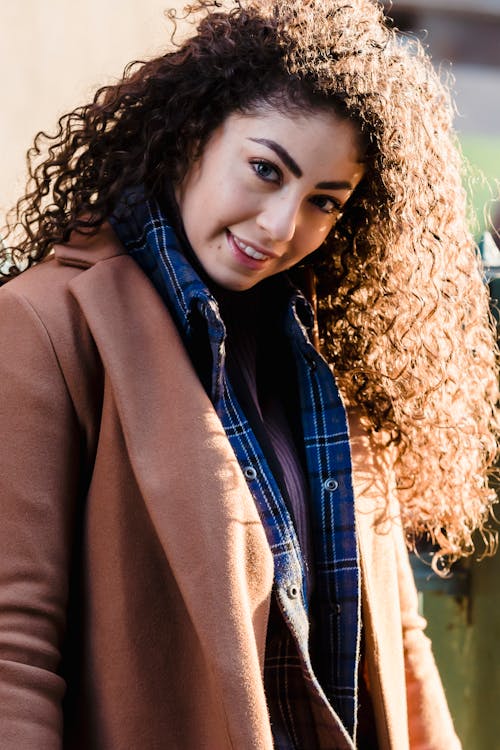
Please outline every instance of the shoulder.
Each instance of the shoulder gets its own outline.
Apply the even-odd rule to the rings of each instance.
[[[0,339],[4,358],[9,359],[5,364],[12,373],[29,372],[32,377],[52,378],[54,382],[61,378],[77,412],[82,411],[81,404],[88,404],[83,411],[87,411],[92,389],[101,379],[102,365],[84,312],[73,289],[74,283],[94,267],[125,252],[109,227],[104,227],[95,237],[76,237],[66,245],[57,246],[47,259],[17,276],[0,289]]]
[[[355,502],[357,530],[361,554],[370,569],[368,577],[373,578],[380,567],[380,560],[395,562],[395,547],[403,536],[399,501],[396,485],[396,474],[395,470],[396,452],[384,435],[371,433],[366,422],[358,410],[348,410],[353,487]],[[382,568],[385,572],[385,561]]]
[[[70,241],[64,245],[57,245],[45,260],[22,273],[0,288],[0,308],[3,312],[2,319],[3,324],[8,310],[23,310],[39,320],[53,339],[63,334],[64,329],[73,326],[75,321],[81,315],[72,290],[72,285],[76,278],[98,264],[108,260],[125,254],[125,250],[114,234],[110,226],[105,224],[95,236],[73,234]]]
[[[355,491],[357,499],[367,495],[379,494],[384,496],[388,502],[395,489],[395,478],[394,465],[396,457],[396,451],[390,443],[388,436],[382,433],[375,434],[369,427],[368,422],[359,409],[348,409],[347,413],[348,417],[349,435]]]
[[[63,245],[56,245],[47,258],[19,275],[0,288],[0,299],[6,295],[26,300],[36,308],[49,309],[54,305],[61,304],[68,293],[68,287],[75,276],[103,261],[125,254],[125,250],[108,224],[104,224],[95,236],[82,235],[74,233],[68,243]]]

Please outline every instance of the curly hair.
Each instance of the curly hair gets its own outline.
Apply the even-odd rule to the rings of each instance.
[[[29,185],[10,219],[9,232],[18,239],[3,252],[5,278],[46,257],[55,243],[67,241],[73,231],[96,232],[131,186],[144,185],[147,195],[161,195],[167,183],[177,183],[215,130],[229,114],[265,104],[288,113],[329,108],[356,123],[366,146],[366,173],[324,245],[308,262],[316,274],[322,351],[333,366],[347,404],[360,407],[374,443],[392,445],[402,515],[410,545],[424,534],[438,546],[435,560],[450,562],[473,551],[473,531],[481,530],[486,552],[494,550],[496,534],[489,524],[495,493],[487,481],[497,453],[498,417],[497,349],[476,249],[468,227],[466,198],[462,183],[462,160],[452,127],[453,109],[449,94],[419,42],[399,34],[388,25],[376,0],[247,0],[222,9],[221,3],[197,0],[186,11],[199,25],[189,38],[160,57],[128,66],[121,82],[98,90],[93,101],[61,118],[55,135],[38,134],[29,153]]]

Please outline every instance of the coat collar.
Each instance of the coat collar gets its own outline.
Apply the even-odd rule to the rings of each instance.
[[[104,391],[100,435],[100,461],[127,461],[131,464],[137,487],[168,566],[212,665],[213,674],[225,676],[221,689],[228,707],[233,702],[243,710],[232,715],[234,736],[248,735],[247,746],[255,746],[250,736],[255,727],[265,727],[267,747],[272,745],[261,678],[264,655],[268,613],[273,577],[273,560],[255,504],[218,418],[193,369],[165,305],[145,274],[120,246],[111,230],[105,230],[96,243],[72,242],[69,247],[55,249],[57,262],[87,269],[73,277],[68,286],[89,327],[104,368]]]
[[[117,256],[126,254],[126,250],[118,240],[109,223],[104,223],[97,234],[91,236],[74,232],[67,244],[54,246],[54,256],[60,264],[84,269],[89,268],[99,262]]]
[[[125,252],[108,225],[98,237],[73,240],[69,246],[55,248],[55,256],[59,263],[87,269],[70,280],[69,287],[87,322],[97,347],[123,432],[128,454],[153,517],[164,515],[169,488],[184,487],[184,493],[197,507],[185,508],[186,514],[194,514],[190,520],[192,532],[196,538],[196,528],[210,523],[236,489],[240,506],[231,510],[243,523],[260,524],[255,505],[219,420],[193,369],[175,326],[162,300],[144,273]],[[222,533],[215,528],[210,536],[217,537]],[[162,521],[157,528],[168,535]],[[262,541],[267,545],[262,529]]]

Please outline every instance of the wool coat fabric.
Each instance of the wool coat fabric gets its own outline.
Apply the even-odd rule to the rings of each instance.
[[[97,235],[56,248],[53,256],[0,289],[0,733],[2,750],[273,750],[262,677],[268,615],[273,578],[273,559],[252,496],[217,417],[191,365],[168,312],[148,279],[123,249],[108,226]],[[373,449],[356,413],[349,413],[361,568],[366,656],[380,750],[458,750],[459,746],[421,617],[394,498],[390,455]],[[377,511],[389,504],[389,519],[375,525]]]

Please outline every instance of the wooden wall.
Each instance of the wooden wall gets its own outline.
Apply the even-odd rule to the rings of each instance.
[[[0,224],[4,213],[22,191],[25,179],[25,154],[36,132],[40,130],[52,131],[60,115],[89,100],[97,87],[119,77],[125,65],[133,59],[140,59],[160,53],[169,44],[170,26],[164,14],[165,10],[172,7],[182,8],[185,0],[86,0],[79,2],[64,0],[23,0],[17,3],[4,0],[0,4],[0,59],[1,93],[0,116]]]

